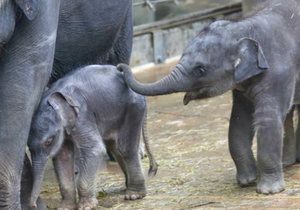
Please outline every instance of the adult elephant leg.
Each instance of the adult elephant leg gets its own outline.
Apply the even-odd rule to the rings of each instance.
[[[256,165],[252,150],[251,148],[254,134],[254,130],[252,126],[253,120],[252,116],[254,108],[252,104],[248,99],[244,97],[240,91],[234,90],[233,93],[233,104],[231,116],[230,120],[229,135],[229,146],[230,152],[236,166],[237,172],[237,176],[236,174],[237,181],[240,186],[246,186],[250,185],[254,183],[256,179]]]
[[[18,22],[13,36],[9,43],[5,46],[0,62],[0,158],[0,209],[21,209],[20,200],[20,190],[21,176],[26,144],[30,127],[32,115],[50,75],[53,61],[59,10],[59,0],[39,0],[39,15],[32,21],[27,20],[25,16]]]
[[[293,117],[294,111],[294,105],[288,114],[287,114],[284,125],[284,131],[283,150],[283,167],[285,167],[294,164],[296,161],[296,139],[294,129]]]

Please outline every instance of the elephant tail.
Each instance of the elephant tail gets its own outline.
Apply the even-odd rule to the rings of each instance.
[[[157,172],[158,168],[158,165],[153,155],[152,151],[150,147],[148,135],[147,126],[147,107],[146,109],[143,121],[142,128],[143,141],[144,143],[146,152],[149,159],[149,165],[148,176],[151,177],[155,176]]]

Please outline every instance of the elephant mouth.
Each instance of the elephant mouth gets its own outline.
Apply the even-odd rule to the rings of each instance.
[[[183,104],[186,105],[188,105],[191,100],[191,98],[189,92],[187,93],[185,93],[183,100]]]
[[[210,92],[211,86],[205,85],[204,86],[196,88],[192,91],[186,92],[183,99],[183,103],[184,105],[188,105],[190,101],[195,100],[199,100],[207,98],[211,97],[210,96]]]

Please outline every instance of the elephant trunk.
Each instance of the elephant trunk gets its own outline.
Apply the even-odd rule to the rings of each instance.
[[[181,65],[178,64],[175,68],[171,73],[160,80],[156,82],[149,84],[144,84],[139,82],[134,79],[132,72],[129,66],[125,64],[119,64],[117,68],[118,68],[118,70],[124,73],[125,80],[127,84],[131,89],[140,94],[148,96],[164,95],[179,92],[184,92],[188,91],[190,87],[189,88],[188,80],[184,81],[184,76],[181,69],[182,69]]]
[[[34,176],[33,186],[31,194],[30,205],[35,208],[37,207],[37,205],[36,203],[40,193],[42,185],[43,178],[46,166],[47,160],[47,158],[43,158],[42,160],[37,160],[36,162],[33,158],[32,164],[33,162],[33,178]]]

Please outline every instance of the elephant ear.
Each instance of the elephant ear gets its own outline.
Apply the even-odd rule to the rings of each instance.
[[[242,38],[242,39],[238,41],[238,58],[236,59],[234,67],[235,67],[234,78],[236,83],[240,83],[254,76],[262,73],[266,71],[269,67],[269,66],[262,49],[259,43],[256,41],[250,38]]]
[[[39,8],[39,0],[15,0],[16,3],[24,13],[29,20],[32,20],[37,16]]]
[[[79,104],[76,103],[72,98],[65,94],[61,92],[54,92],[49,96],[48,101],[49,105],[52,106],[59,116],[63,123],[64,128],[68,135],[70,135],[73,128],[75,124],[76,119],[79,113]]]

